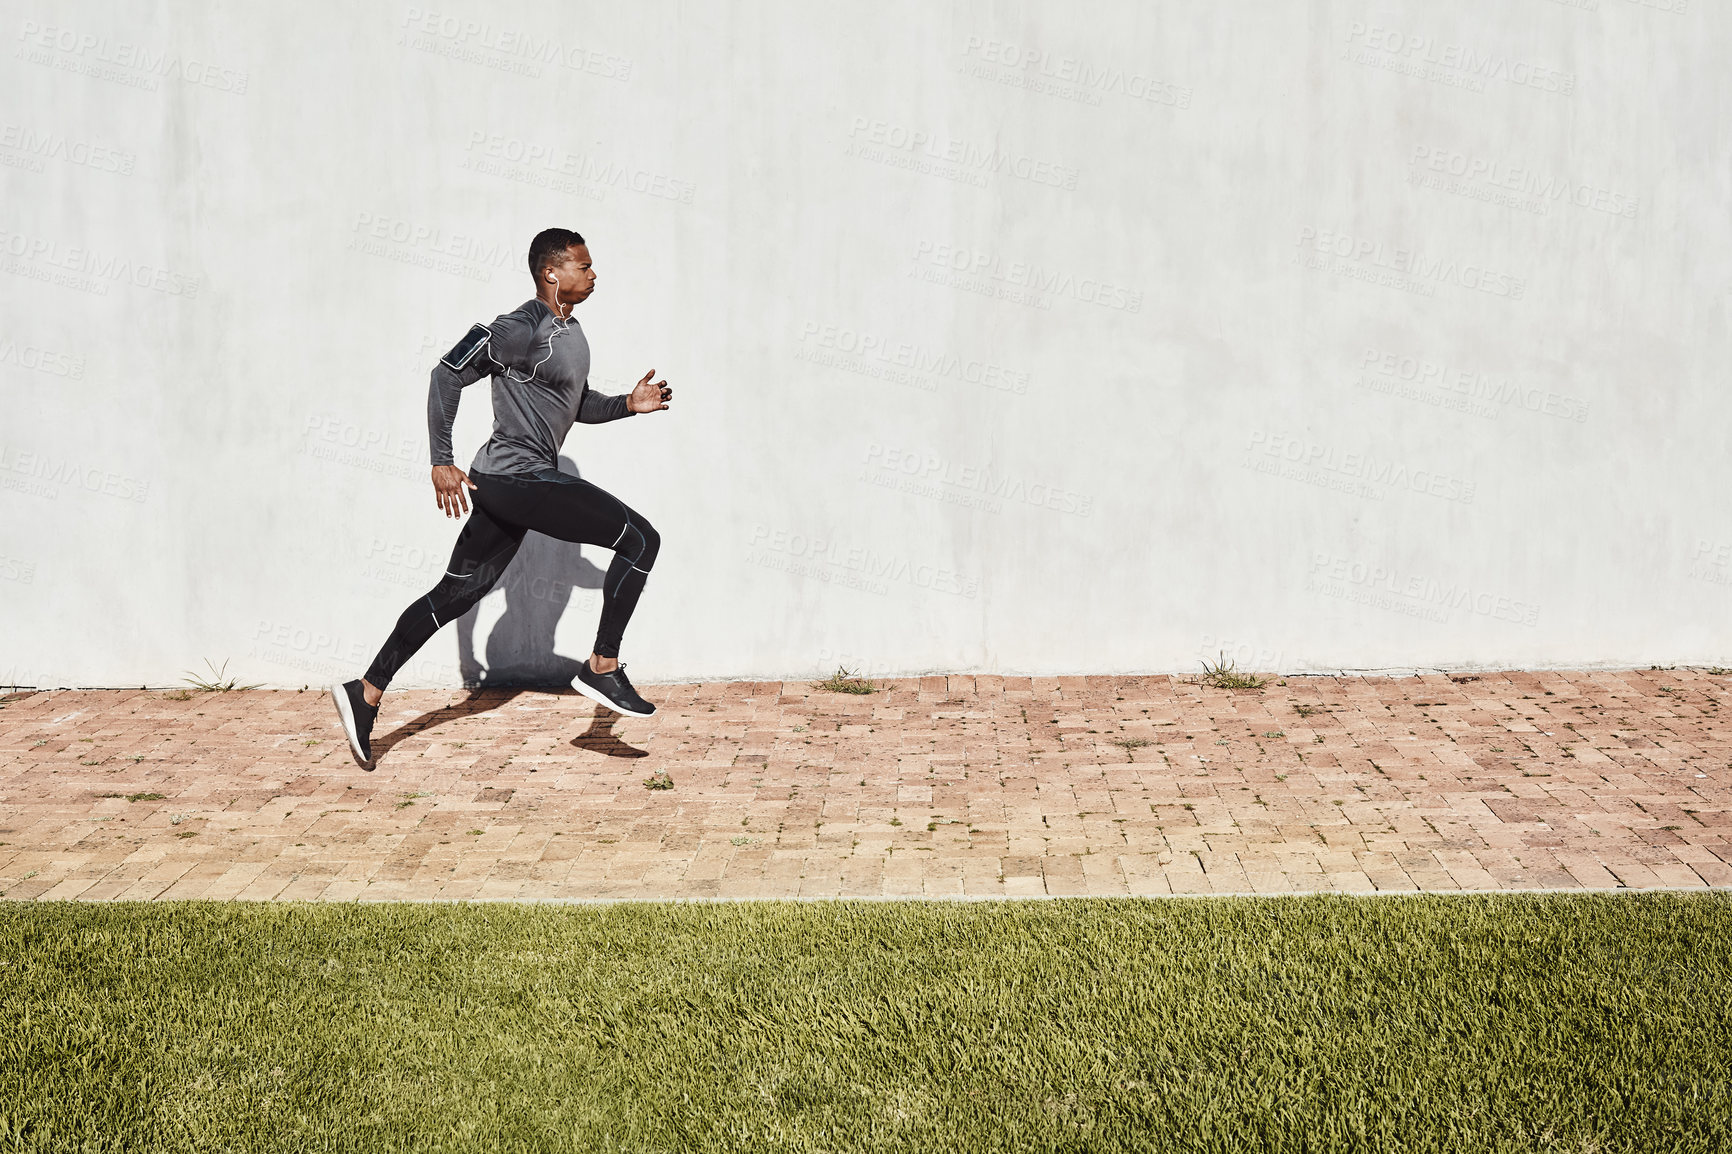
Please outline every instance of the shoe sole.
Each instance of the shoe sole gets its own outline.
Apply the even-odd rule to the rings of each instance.
[[[349,745],[353,759],[363,769],[371,769],[368,759],[363,758],[359,745],[359,741],[354,718],[346,690],[341,682],[330,686],[330,692]]]
[[[595,689],[580,679],[573,679],[572,686],[580,693],[605,707],[625,716],[638,717],[648,717],[653,716],[654,712],[653,706],[649,712],[637,712],[622,707],[610,699],[600,691]]]

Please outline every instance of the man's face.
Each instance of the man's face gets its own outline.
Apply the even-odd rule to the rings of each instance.
[[[574,305],[587,299],[594,290],[596,277],[587,245],[579,244],[568,249],[566,260],[560,264],[549,266],[547,272],[556,278],[558,299],[563,304]]]

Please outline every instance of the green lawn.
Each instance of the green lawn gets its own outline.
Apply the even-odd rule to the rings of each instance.
[[[114,906],[0,903],[0,1150],[575,1150],[687,1151],[1306,1150],[1732,1150],[1732,895],[1643,895],[1064,901],[990,904],[792,903],[588,907],[184,904]]]

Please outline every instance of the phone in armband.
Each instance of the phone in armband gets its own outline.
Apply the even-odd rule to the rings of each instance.
[[[440,358],[440,363],[454,371],[461,370],[474,360],[477,355],[489,345],[491,333],[489,328],[484,324],[476,323],[450,351]]]

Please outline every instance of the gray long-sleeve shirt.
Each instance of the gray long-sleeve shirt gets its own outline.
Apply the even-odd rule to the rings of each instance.
[[[591,350],[576,319],[561,323],[540,299],[532,299],[491,323],[489,346],[457,372],[438,362],[432,372],[427,403],[431,464],[453,464],[452,429],[463,387],[491,374],[494,430],[472,461],[471,472],[511,475],[557,466],[559,449],[574,422],[602,423],[630,415],[625,395],[603,395],[587,388]]]

